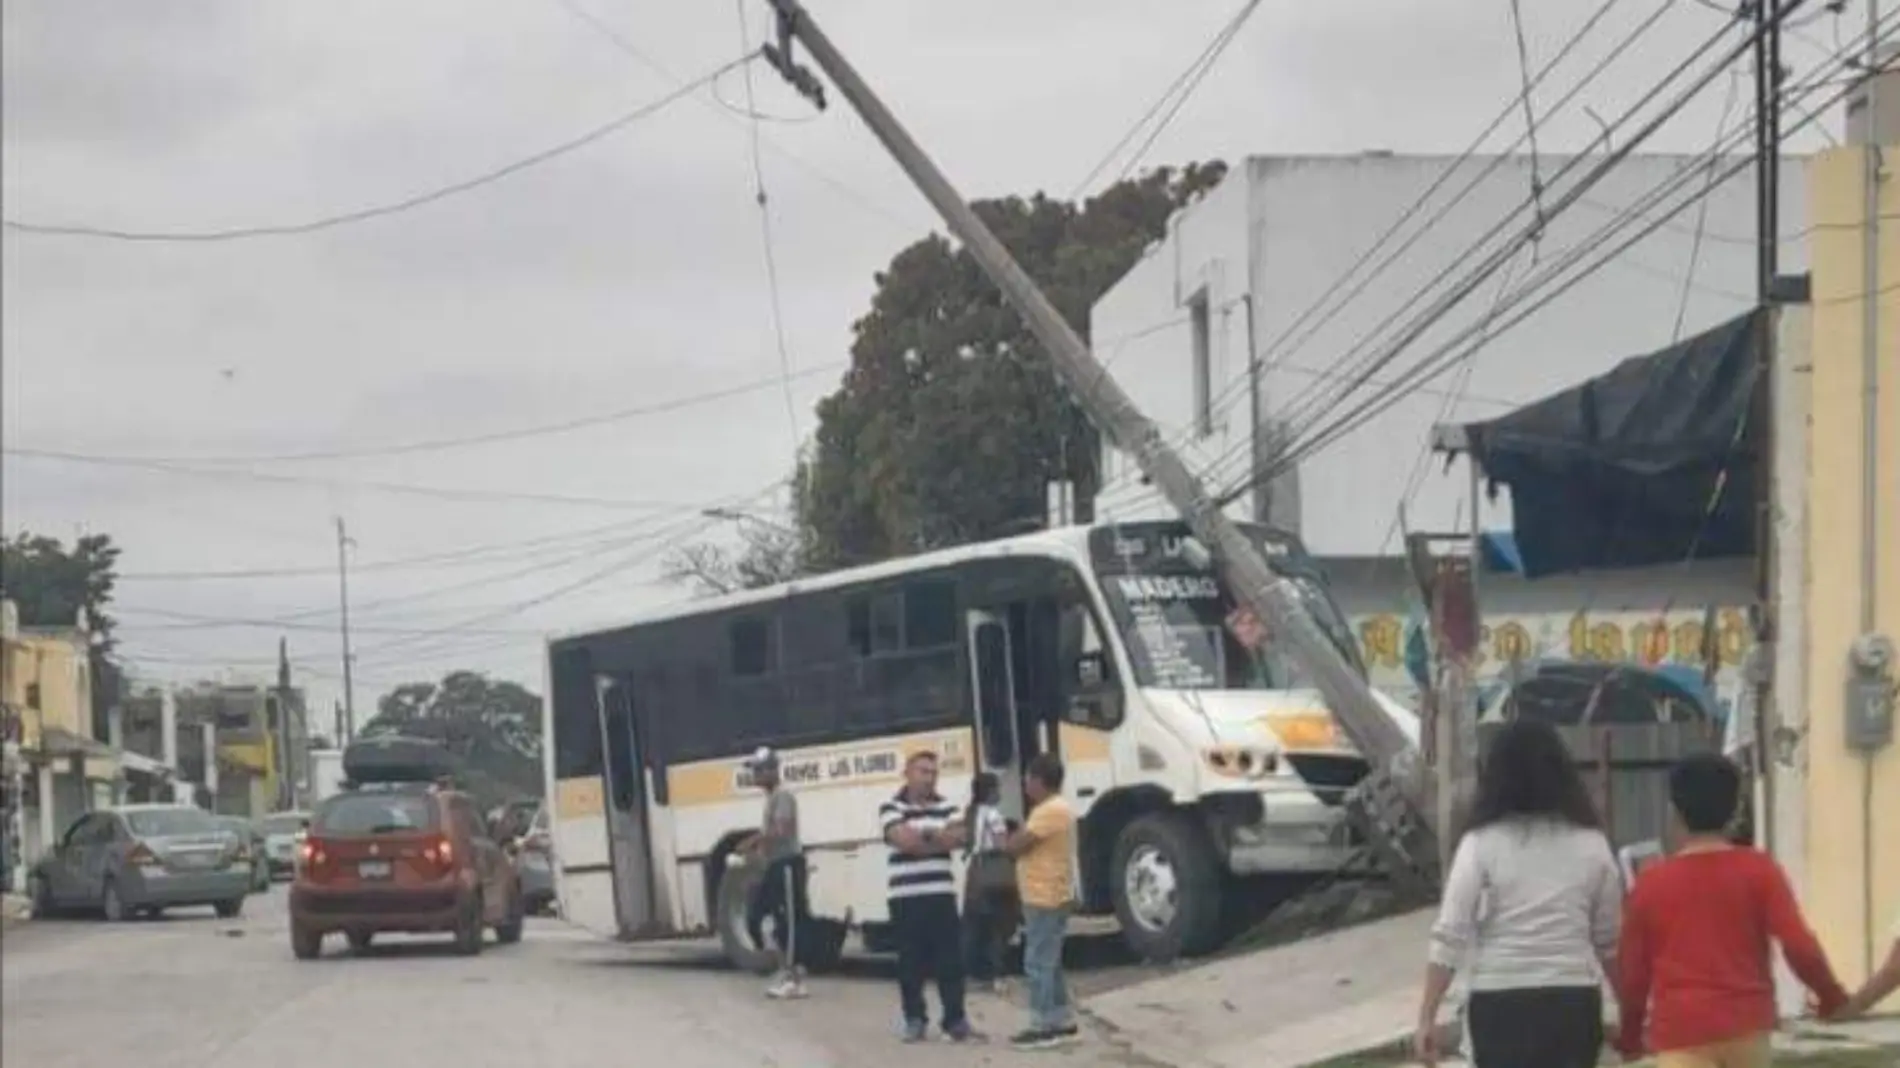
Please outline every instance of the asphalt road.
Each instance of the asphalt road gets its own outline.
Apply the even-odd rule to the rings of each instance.
[[[936,1044],[907,1048],[896,1043],[896,998],[886,965],[859,961],[841,976],[816,979],[810,1001],[777,1004],[763,998],[760,981],[718,967],[703,945],[629,947],[606,942],[553,920],[533,920],[524,942],[463,959],[436,940],[393,939],[356,958],[334,937],[320,962],[297,962],[290,956],[282,887],[250,899],[242,919],[219,922],[206,910],[112,926],[98,921],[35,921],[9,930],[0,944],[0,1060],[10,1068],[257,1068],[410,1068],[417,1064],[475,1067],[658,1064],[668,1068],[887,1068],[900,1058],[907,1068],[1002,1063],[1028,1058],[1084,1065],[1143,1065],[1099,1033],[1066,1050],[1019,1054],[998,1041],[975,1049]],[[974,997],[970,1010],[978,1025],[1000,1037],[1022,1024],[1022,1009],[992,995]]]

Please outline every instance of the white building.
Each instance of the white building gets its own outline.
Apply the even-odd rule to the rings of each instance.
[[[1534,170],[1530,157],[1401,157],[1373,154],[1341,157],[1252,157],[1235,166],[1222,184],[1170,221],[1169,234],[1093,307],[1090,325],[1095,352],[1163,432],[1221,487],[1246,486],[1279,440],[1302,438],[1301,424],[1363,366],[1348,355],[1376,350],[1367,340],[1389,338],[1481,257],[1459,262],[1474,245],[1495,249],[1534,217],[1528,211],[1487,241],[1487,231],[1530,199]],[[1472,491],[1468,468],[1429,453],[1432,427],[1497,416],[1744,313],[1755,304],[1756,179],[1751,165],[1723,181],[1705,201],[1677,215],[1558,297],[1386,410],[1233,501],[1230,512],[1293,530],[1327,563],[1370,648],[1390,637],[1385,617],[1405,614],[1411,581],[1401,560],[1400,507],[1411,530],[1469,531]],[[1592,628],[1620,619],[1626,648],[1640,620],[1666,615],[1677,630],[1708,607],[1740,607],[1752,600],[1751,572],[1741,561],[1536,582],[1487,573],[1479,582],[1488,617],[1508,613],[1535,637],[1530,655],[1570,655],[1576,614],[1586,612]],[[1486,320],[1501,290],[1558,261],[1659,185],[1702,163],[1684,191],[1710,182],[1705,160],[1657,155],[1632,157],[1545,226],[1536,261],[1521,254],[1425,332],[1334,414],[1371,395],[1460,331]],[[1099,518],[1143,518],[1170,512],[1123,456],[1109,450],[1097,510]],[[1782,274],[1806,271],[1806,167],[1794,158],[1781,167]],[[1550,204],[1597,160],[1587,159],[1559,180],[1568,158],[1544,157],[1537,165]],[[1323,305],[1308,313],[1436,182],[1439,190]],[[1480,501],[1486,531],[1510,530],[1509,494]],[[1468,182],[1489,171],[1462,202],[1446,206]]]

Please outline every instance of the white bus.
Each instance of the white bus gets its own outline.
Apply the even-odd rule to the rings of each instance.
[[[555,638],[548,645],[547,747],[563,914],[628,940],[718,934],[736,964],[756,967],[761,956],[744,931],[745,866],[737,850],[758,827],[763,799],[749,785],[742,761],[761,744],[782,752],[782,779],[797,791],[822,957],[836,958],[853,932],[873,952],[888,947],[885,855],[875,810],[899,785],[906,755],[926,749],[939,755],[945,795],[962,802],[975,769],[998,772],[1010,816],[1022,816],[1021,767],[1038,752],[1057,752],[1068,768],[1065,792],[1079,815],[1077,901],[1083,914],[1114,915],[1128,943],[1148,960],[1206,952],[1303,882],[1334,871],[1355,852],[1340,801],[1367,770],[1297,666],[1272,639],[1250,649],[1227,626],[1234,601],[1181,523],[1145,522],[1073,527],[956,548],[704,601],[607,630]],[[1260,526],[1242,526],[1282,574],[1294,580],[1316,620],[1350,662],[1360,665],[1357,647],[1320,574],[1295,539]],[[1380,701],[1416,742],[1417,719],[1382,695]]]

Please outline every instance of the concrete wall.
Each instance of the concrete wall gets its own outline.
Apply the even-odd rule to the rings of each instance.
[[[1900,638],[1900,181],[1895,178],[1900,146],[1888,145],[1881,199],[1878,366],[1879,439],[1870,451],[1863,437],[1863,314],[1868,281],[1863,274],[1863,154],[1855,147],[1821,153],[1812,162],[1813,271],[1811,419],[1806,484],[1807,589],[1805,651],[1807,733],[1805,899],[1812,921],[1839,969],[1850,978],[1862,978],[1888,927],[1900,917],[1900,750],[1893,746],[1867,759],[1845,745],[1843,711],[1848,645],[1861,631],[1862,597],[1873,597],[1879,631]],[[1877,577],[1870,585],[1862,576],[1863,462],[1870,452],[1878,461]]]
[[[1091,343],[1096,354],[1177,447],[1205,467],[1220,457],[1248,450],[1253,436],[1245,404],[1234,405],[1233,384],[1244,381],[1249,359],[1248,325],[1251,235],[1249,229],[1251,186],[1244,166],[1233,170],[1221,184],[1170,220],[1168,237],[1155,245],[1091,311]],[[1098,517],[1130,519],[1158,515],[1155,496],[1140,483],[1134,464],[1111,448],[1103,457],[1103,491],[1097,499]],[[1196,390],[1192,304],[1197,298],[1206,301],[1208,330],[1206,384],[1217,400],[1210,434],[1195,426]],[[1232,511],[1243,518],[1244,507]]]
[[[1717,697],[1732,703],[1742,686],[1741,661],[1753,643],[1745,608],[1753,599],[1753,565],[1748,561],[1718,560],[1673,566],[1528,580],[1512,575],[1488,573],[1479,576],[1478,595],[1483,616],[1478,673],[1482,683],[1500,678],[1514,654],[1523,661],[1551,658],[1700,666],[1705,610],[1716,608],[1717,645],[1722,659],[1715,681]],[[1425,621],[1403,558],[1382,560],[1322,560],[1342,609],[1354,627],[1374,686],[1411,705],[1419,694],[1403,662],[1408,627]]]
[[[86,738],[92,735],[90,664],[83,636],[22,631],[15,656],[19,673],[8,678],[9,702],[14,701],[16,688],[18,705],[22,710],[22,748],[31,750],[39,747],[42,728],[62,729]],[[32,684],[38,684],[38,711],[27,707],[26,694]]]
[[[1225,484],[1249,475],[1247,350],[1259,357],[1258,420],[1268,427],[1313,411],[1313,401],[1340,388],[1351,352],[1416,293],[1451,276],[1459,256],[1526,201],[1531,175],[1529,158],[1468,160],[1375,261],[1420,233],[1417,241],[1323,325],[1324,313],[1295,323],[1454,162],[1450,157],[1255,157],[1238,166],[1210,197],[1179,214],[1169,234],[1094,307],[1090,320],[1097,353],[1174,442],[1196,442]],[[1424,454],[1432,424],[1492,417],[1608,370],[1622,359],[1667,346],[1681,332],[1684,337],[1744,312],[1754,304],[1754,186],[1747,169],[1712,192],[1699,226],[1695,208],[1679,216],[1489,345],[1463,370],[1431,381],[1373,421],[1299,464],[1296,478],[1276,488],[1277,521],[1296,528],[1319,555],[1365,557],[1399,551],[1394,521],[1399,503],[1407,500],[1413,528],[1452,529],[1469,511],[1469,477],[1460,463],[1448,472]],[[1541,247],[1546,264],[1589,237],[1621,209],[1694,161],[1692,156],[1634,156],[1549,226]],[[1186,300],[1205,278],[1218,302],[1246,296],[1216,329],[1217,434],[1198,440],[1193,430],[1191,349]],[[1791,274],[1806,268],[1806,165],[1793,159],[1783,169],[1783,269]],[[1485,319],[1500,289],[1501,275],[1477,290],[1371,382],[1376,387],[1460,328]],[[1111,463],[1104,496],[1108,516],[1130,518],[1166,510],[1116,463]],[[1421,227],[1465,182],[1492,167],[1470,195],[1429,227]],[[1509,527],[1508,494],[1484,508],[1487,527]],[[1566,161],[1546,157],[1540,165],[1548,182]],[[1530,277],[1523,257],[1509,269],[1512,280]]]

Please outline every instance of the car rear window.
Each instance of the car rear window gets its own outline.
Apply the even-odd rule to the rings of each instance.
[[[176,809],[149,810],[126,813],[124,817],[132,833],[139,836],[164,837],[214,833],[220,829],[209,814],[197,808],[181,807]]]
[[[435,826],[435,807],[426,795],[385,793],[344,795],[326,802],[316,815],[313,828],[322,835],[366,835],[428,830]]]
[[[268,816],[261,823],[262,832],[269,835],[293,834],[302,828],[305,817],[302,813],[287,813]]]

